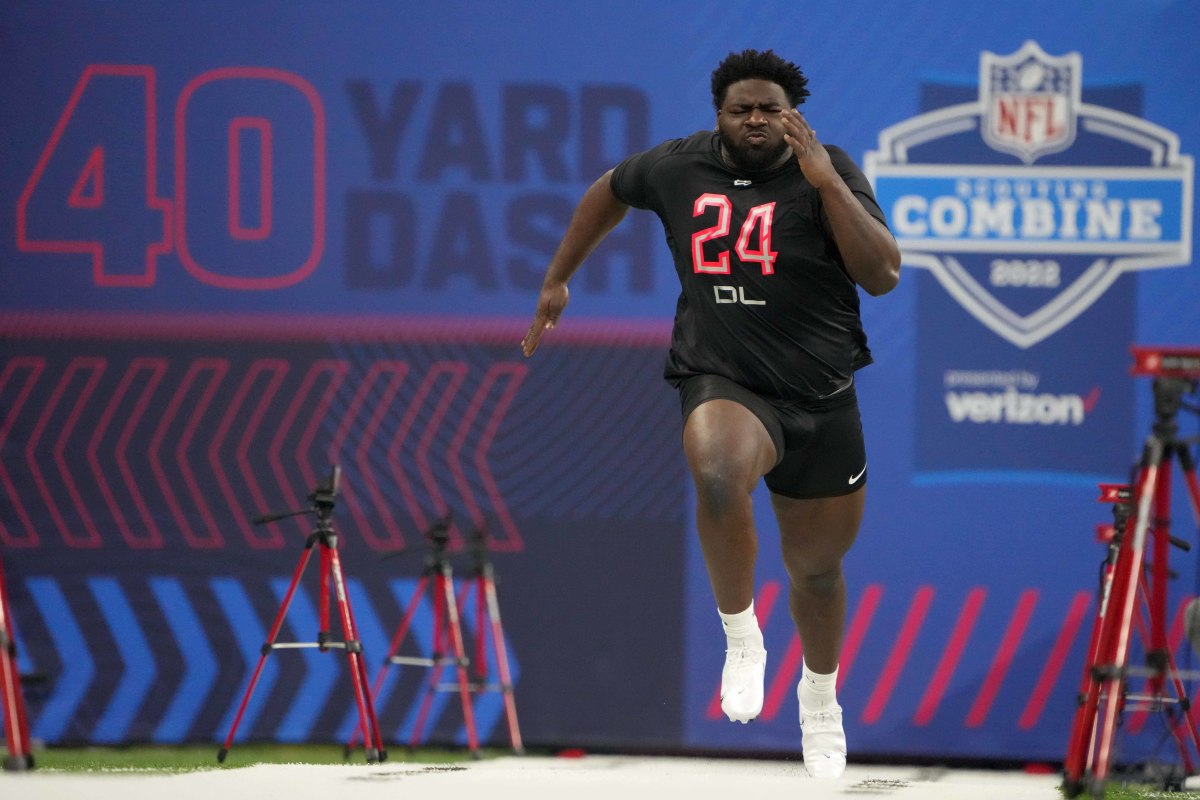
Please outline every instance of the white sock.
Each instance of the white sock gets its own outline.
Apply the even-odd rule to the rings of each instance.
[[[801,680],[798,689],[798,696],[802,706],[811,711],[836,703],[836,686],[838,671],[836,667],[832,673],[824,674],[812,672],[805,662],[803,667]]]
[[[728,614],[718,611],[728,641],[751,639],[756,639],[761,645],[762,635],[754,610],[753,600],[749,607],[743,611],[733,614]]]

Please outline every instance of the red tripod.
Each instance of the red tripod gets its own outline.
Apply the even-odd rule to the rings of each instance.
[[[523,754],[524,750],[518,723],[512,682],[497,595],[494,571],[490,558],[485,531],[481,528],[476,530],[473,542],[474,563],[460,599],[460,606],[464,606],[469,593],[473,590],[476,603],[475,680],[471,687],[476,691],[493,691],[502,693],[511,747],[516,754]],[[498,682],[487,682],[488,671],[487,645],[490,640],[496,666]]]
[[[310,497],[312,507],[306,510],[269,515],[255,519],[255,524],[264,524],[300,514],[314,513],[317,518],[316,528],[306,541],[304,550],[282,602],[223,747],[218,754],[218,762],[224,762],[249,701],[269,654],[276,649],[315,647],[324,652],[330,649],[345,649],[360,720],[360,731],[366,744],[367,762],[385,761],[386,755],[367,682],[362,649],[346,590],[337,549],[337,537],[330,522],[339,483],[340,469],[334,465],[328,482],[318,486]],[[319,570],[319,602],[320,628],[315,642],[276,643],[277,637],[300,580],[311,556],[314,544],[320,547]],[[340,642],[330,639],[330,587],[331,579],[341,622],[344,640]]]
[[[1102,485],[1102,501],[1114,502],[1114,524],[1101,579],[1096,620],[1092,632],[1079,699],[1064,763],[1064,793],[1073,798],[1087,789],[1100,799],[1113,764],[1117,728],[1125,711],[1162,712],[1179,751],[1180,765],[1162,778],[1163,788],[1179,790],[1187,776],[1195,775],[1200,757],[1200,732],[1189,713],[1191,702],[1168,644],[1167,625],[1168,556],[1172,545],[1188,551],[1190,544],[1170,535],[1171,461],[1177,461],[1182,470],[1195,519],[1200,526],[1200,486],[1188,444],[1178,436],[1177,414],[1182,408],[1200,414],[1200,409],[1183,402],[1183,395],[1196,392],[1200,369],[1200,350],[1133,348],[1135,359],[1134,374],[1154,376],[1155,420],[1139,461],[1132,487]],[[1130,667],[1129,656],[1135,637],[1143,643],[1146,667]],[[1129,678],[1145,677],[1145,687],[1140,694],[1129,693]],[[1152,558],[1146,559],[1147,546],[1152,545]]]
[[[1,561],[0,563],[0,698],[4,721],[7,753],[4,763],[5,771],[21,771],[34,768],[34,761],[31,751],[27,718],[16,661],[15,639],[11,633],[11,615]]]
[[[426,534],[431,543],[431,551],[407,608],[389,646],[389,651],[373,685],[372,696],[377,695],[382,686],[388,670],[392,665],[422,666],[430,669],[421,706],[411,735],[410,748],[419,745],[433,700],[433,693],[447,687],[459,693],[469,749],[472,755],[478,755],[479,746],[467,671],[469,660],[466,655],[458,603],[455,595],[452,568],[446,556],[450,521],[448,516],[434,525]],[[399,653],[427,589],[431,589],[434,617],[432,654],[428,656],[406,656]],[[442,671],[448,665],[455,666],[457,682],[453,684],[439,684]]]

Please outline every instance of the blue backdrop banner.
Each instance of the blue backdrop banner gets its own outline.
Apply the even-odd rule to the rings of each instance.
[[[532,360],[518,352],[546,266],[583,190],[626,155],[715,125],[708,76],[730,50],[771,48],[804,67],[812,94],[803,110],[822,141],[845,148],[870,177],[905,259],[898,289],[861,305],[876,363],[857,376],[871,472],[866,518],[847,565],[850,600],[840,682],[853,756],[1059,760],[1063,756],[1096,603],[1097,524],[1107,521],[1096,483],[1125,481],[1151,420],[1147,380],[1130,376],[1131,344],[1200,344],[1193,159],[1199,145],[1200,6],[1192,2],[915,2],[894,10],[866,0],[740,5],[700,2],[323,2],[16,1],[0,8],[0,104],[6,119],[0,186],[0,537],[35,736],[53,742],[218,741],[224,736],[312,523],[250,524],[253,515],[296,507],[334,463],[344,474],[336,521],[372,676],[415,590],[432,524],[452,515],[451,554],[467,570],[471,533],[483,530],[494,553],[525,741],[544,746],[791,752],[798,749],[795,686],[804,653],[787,613],[787,585],[767,494],[755,495],[761,540],[756,602],[770,651],[762,723],[731,726],[715,700],[724,645],[696,539],[676,395],[660,378],[679,286],[656,218],[631,212],[573,280],[571,308]],[[287,742],[348,737],[355,707],[340,659],[273,654],[242,729],[244,736]],[[406,742],[416,725],[418,677],[389,678],[379,698],[386,739]],[[1172,648],[1188,660],[1178,609],[1196,593],[1196,567],[1181,557],[1172,598]],[[453,700],[439,697],[427,739],[459,742],[465,734]],[[307,587],[288,615],[288,636],[313,636],[319,598]],[[497,697],[480,697],[481,734],[496,744],[506,737]],[[1180,501],[1175,535],[1195,541],[1192,511]],[[432,649],[429,609],[422,606],[412,637]]]

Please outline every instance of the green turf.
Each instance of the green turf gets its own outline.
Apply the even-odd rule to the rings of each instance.
[[[365,753],[359,748],[347,755],[342,745],[234,744],[222,765],[217,758],[219,747],[215,745],[161,746],[138,746],[107,748],[94,747],[78,748],[52,747],[34,753],[36,770],[56,770],[76,772],[93,771],[135,770],[182,772],[204,769],[235,768],[268,763],[340,764],[367,764]],[[411,750],[401,746],[387,750],[387,760],[440,763],[473,760],[468,751],[425,748]],[[494,753],[482,752],[485,758]]]
[[[1168,792],[1158,787],[1153,786],[1123,785],[1110,782],[1105,788],[1105,800],[1200,800],[1200,792],[1193,791],[1175,792]]]
[[[1145,784],[1134,782],[1124,782],[1118,779],[1108,780],[1105,785],[1104,800],[1200,800],[1200,791],[1167,792],[1157,784]],[[1092,800],[1092,793],[1086,792],[1078,796],[1077,800]]]

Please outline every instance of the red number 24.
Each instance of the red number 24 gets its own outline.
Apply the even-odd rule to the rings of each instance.
[[[712,207],[719,213],[716,224],[692,234],[691,245],[694,271],[698,273],[730,274],[730,255],[728,250],[718,251],[716,260],[705,259],[704,243],[724,236],[729,233],[732,214],[732,203],[727,195],[706,193],[696,199],[693,209],[693,217],[699,217]],[[763,275],[774,274],[773,266],[778,253],[771,250],[771,239],[775,202],[751,208],[740,230],[735,249],[738,258],[744,263],[760,263]],[[751,249],[751,240],[756,227],[758,230],[757,249]]]

